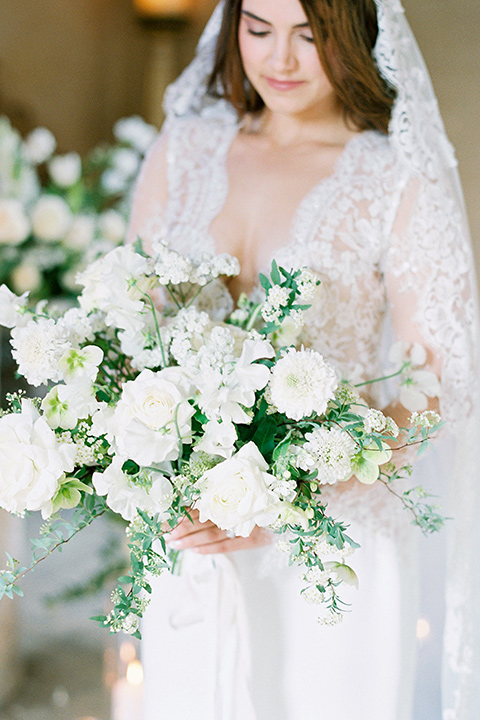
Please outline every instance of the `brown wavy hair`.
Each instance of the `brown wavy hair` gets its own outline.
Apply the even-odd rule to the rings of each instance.
[[[361,130],[375,129],[387,134],[396,92],[380,74],[373,57],[373,52],[378,32],[375,0],[299,0],[308,19],[320,60],[326,74],[343,109],[346,122]],[[263,100],[249,82],[244,72],[239,48],[238,31],[241,16],[242,0],[226,0],[221,27],[216,48],[214,67],[208,82],[208,91],[213,97],[226,99],[232,104],[241,117],[247,113],[260,111],[264,106]]]

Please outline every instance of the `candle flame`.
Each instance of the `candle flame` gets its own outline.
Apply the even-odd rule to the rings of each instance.
[[[126,674],[126,679],[128,684],[138,686],[143,683],[143,668],[141,662],[138,660],[133,660],[128,664]]]

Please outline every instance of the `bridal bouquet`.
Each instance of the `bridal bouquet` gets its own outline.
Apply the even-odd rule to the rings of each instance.
[[[77,306],[58,316],[50,316],[45,302],[29,309],[26,296],[16,296],[4,286],[0,288],[0,323],[11,329],[11,344],[20,374],[33,386],[50,386],[43,398],[10,397],[10,408],[0,416],[0,506],[14,514],[40,510],[46,521],[41,537],[33,541],[32,564],[25,568],[9,555],[7,568],[0,574],[0,595],[22,594],[17,584],[27,571],[97,518],[110,511],[125,519],[130,551],[130,571],[119,578],[110,614],[96,618],[113,631],[123,630],[138,636],[138,623],[148,602],[149,577],[172,567],[176,555],[168,550],[164,536],[195,508],[202,521],[210,520],[230,535],[248,536],[256,525],[269,528],[280,537],[279,546],[302,571],[305,598],[324,607],[323,622],[336,622],[344,608],[337,589],[342,582],[356,583],[356,575],[345,559],[356,544],[341,521],[331,518],[322,497],[322,487],[343,482],[384,483],[410,511],[415,522],[427,531],[437,529],[442,521],[420,490],[399,492],[394,482],[407,471],[392,464],[392,445],[425,444],[441,422],[435,413],[415,413],[411,429],[401,434],[392,419],[367,406],[356,387],[348,383],[320,353],[289,343],[301,327],[302,317],[319,283],[308,269],[285,270],[272,263],[271,277],[259,276],[264,291],[258,298],[242,296],[236,309],[221,278],[238,274],[238,261],[227,255],[185,258],[158,241],[154,259],[145,255],[140,247],[118,247],[88,267],[77,279],[83,288]],[[412,363],[410,359],[402,364],[404,382],[412,388]]]
[[[75,282],[76,272],[124,241],[131,192],[141,160],[157,131],[138,117],[122,118],[113,127],[114,143],[99,145],[83,158],[76,152],[56,153],[56,139],[48,129],[39,127],[23,139],[6,117],[0,116],[0,279],[19,295],[28,290],[32,297],[75,296],[79,289]]]

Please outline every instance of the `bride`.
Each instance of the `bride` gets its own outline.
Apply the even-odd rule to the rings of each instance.
[[[453,154],[446,138],[428,76],[398,0],[225,0],[217,9],[201,41],[195,61],[166,94],[166,127],[150,150],[137,183],[130,228],[130,239],[164,236],[175,249],[192,254],[227,251],[239,259],[242,271],[227,287],[232,297],[258,292],[258,272],[268,270],[273,257],[286,268],[308,265],[322,282],[298,342],[315,347],[337,365],[345,377],[359,381],[381,375],[386,346],[400,339],[406,352],[417,342],[426,348],[427,367],[441,378],[440,410],[451,426],[439,443],[450,452],[440,463],[456,485],[450,512],[461,518],[450,533],[444,677],[444,720],[473,720],[478,703],[472,670],[476,667],[474,584],[465,577],[474,565],[470,555],[477,498],[474,491],[473,431],[476,327],[471,255]],[[340,626],[324,627],[315,622],[317,611],[302,600],[297,569],[286,567],[269,533],[257,527],[248,538],[232,538],[211,523],[183,522],[170,536],[170,547],[184,551],[180,575],[158,578],[142,630],[145,677],[144,720],[403,720],[440,718],[439,704],[422,708],[422,694],[413,713],[419,580],[418,533],[382,485],[365,488],[355,481],[325,491],[331,512],[349,520],[352,535],[361,545],[351,562],[361,580],[358,591],[352,589],[351,609]],[[408,416],[394,395],[371,394],[370,400],[405,426]],[[462,457],[463,475],[454,476],[453,445]],[[441,493],[439,470],[422,482]]]

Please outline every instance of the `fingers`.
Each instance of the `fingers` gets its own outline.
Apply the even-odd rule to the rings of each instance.
[[[189,549],[200,554],[226,553],[263,546],[271,543],[273,535],[271,531],[256,526],[249,537],[228,537],[227,532],[219,528],[209,521],[201,524],[198,520],[198,512],[194,517],[192,512],[193,523],[186,519],[182,521],[167,539],[167,543],[172,549],[177,550]]]

